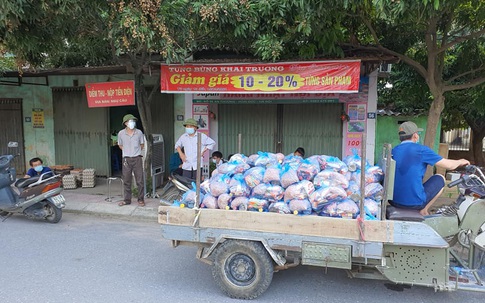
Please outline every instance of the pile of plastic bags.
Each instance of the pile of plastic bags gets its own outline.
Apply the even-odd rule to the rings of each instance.
[[[213,172],[212,177],[201,184],[201,192],[199,202],[200,207],[215,209],[254,211],[287,214],[312,215],[335,217],[355,218],[359,215],[361,199],[361,158],[356,154],[346,157],[343,161],[336,157],[321,155],[315,155],[305,159],[298,156],[278,154],[266,152],[259,152],[248,157],[241,154],[237,154],[231,157],[231,161],[223,164]],[[364,169],[365,177],[364,207],[367,219],[375,219],[378,215],[383,194],[383,188],[381,184],[383,177],[383,170],[377,166],[372,166],[367,163]],[[192,208],[195,204],[195,187],[184,195],[179,203]]]

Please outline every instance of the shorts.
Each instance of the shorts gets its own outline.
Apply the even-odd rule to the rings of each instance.
[[[404,205],[390,201],[389,202],[391,205],[400,208],[404,208],[421,210],[421,209],[425,208],[428,203],[444,188],[445,184],[444,178],[440,175],[432,175],[423,185],[426,196],[426,201],[419,205]]]

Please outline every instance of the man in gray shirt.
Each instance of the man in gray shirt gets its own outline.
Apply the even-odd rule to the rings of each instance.
[[[122,206],[131,204],[132,194],[132,174],[134,174],[138,190],[138,195],[137,200],[139,206],[145,206],[144,197],[143,169],[142,152],[145,142],[143,132],[136,128],[136,124],[137,118],[130,114],[128,114],[123,117],[123,124],[125,128],[118,132],[118,144],[122,152],[122,178],[124,186],[124,201],[119,202],[118,206]]]

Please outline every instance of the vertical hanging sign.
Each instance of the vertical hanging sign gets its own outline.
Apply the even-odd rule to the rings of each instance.
[[[42,108],[33,108],[32,111],[32,124],[33,128],[45,128],[45,124],[44,111]]]
[[[366,104],[347,104],[347,114],[350,120],[346,122],[347,125],[345,143],[345,152],[344,156],[348,156],[353,155],[353,151],[356,150],[359,155],[361,155],[362,146],[362,142],[363,132],[365,131],[366,123]]]
[[[198,127],[198,131],[205,134],[209,137],[209,129],[210,131],[209,122],[209,104],[195,103],[192,106],[192,117],[196,120]],[[206,152],[203,157],[203,165],[204,167],[208,166],[209,160],[211,156],[208,151]],[[206,177],[208,177],[208,169],[206,174],[205,172],[204,175]]]
[[[194,103],[192,109],[192,117],[197,121],[198,127],[198,131],[203,133],[209,136],[209,104],[198,103]]]

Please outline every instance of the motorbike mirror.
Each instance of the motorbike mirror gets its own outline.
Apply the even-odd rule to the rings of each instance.
[[[17,148],[18,146],[18,142],[13,141],[9,141],[11,142],[8,142],[8,148]]]

